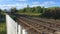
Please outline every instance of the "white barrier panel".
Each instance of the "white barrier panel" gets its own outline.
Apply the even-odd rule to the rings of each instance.
[[[10,16],[6,14],[6,18],[7,30],[7,34],[27,34],[27,33],[24,28],[23,30],[22,27],[18,24],[16,24],[18,23],[14,21]]]
[[[7,34],[17,34],[17,24],[10,16],[6,14],[6,18],[7,30]]]
[[[19,24],[18,27],[18,34],[22,34],[22,28]]]
[[[26,30],[24,28],[22,31],[22,34],[27,34]]]

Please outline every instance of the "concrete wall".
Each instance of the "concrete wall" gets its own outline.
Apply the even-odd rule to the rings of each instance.
[[[19,24],[13,20],[10,16],[6,14],[6,18],[7,30],[7,34],[27,34],[26,30],[21,27],[20,24]]]
[[[17,34],[17,24],[10,16],[6,14],[6,18],[7,30],[7,34]]]

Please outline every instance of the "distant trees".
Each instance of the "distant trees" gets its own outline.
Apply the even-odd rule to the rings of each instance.
[[[17,9],[15,8],[11,8],[11,13],[16,13],[17,11]]]
[[[35,13],[41,13],[42,11],[41,12],[41,8],[42,7],[39,6],[35,7]]]
[[[57,19],[55,18],[60,18],[60,7],[51,7],[47,8],[39,6],[33,7],[29,7],[29,5],[26,6],[28,7],[21,9],[17,10],[16,8],[11,8],[11,13],[41,13],[43,15],[40,15],[40,16],[48,18],[52,18]]]
[[[0,13],[1,15],[2,11],[0,8]]]
[[[28,7],[18,10],[18,12],[23,13],[42,13],[43,12],[43,8],[42,8],[39,6],[35,7],[31,7],[27,6]]]
[[[54,8],[50,7],[52,8],[46,8],[48,9],[44,12],[46,13],[43,13],[44,17],[52,18],[56,19],[59,18],[60,20],[60,8],[58,7],[52,7]]]

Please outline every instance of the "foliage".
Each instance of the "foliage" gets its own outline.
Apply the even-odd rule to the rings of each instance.
[[[6,34],[6,23],[4,22],[0,22],[0,34]]]
[[[42,17],[52,18],[56,19],[60,19],[60,8],[58,7],[55,7],[51,8],[46,8],[49,10],[44,12],[46,13],[43,13],[44,16]]]
[[[11,13],[16,13],[17,11],[17,9],[15,8],[11,8]]]
[[[33,7],[29,7],[29,5],[26,6],[28,7],[21,9],[17,10],[16,8],[11,8],[11,10],[10,10],[12,14],[15,13],[22,14],[31,15],[29,16],[33,15],[33,16],[37,15],[41,17],[49,18],[60,19],[60,7],[49,7],[47,8],[39,6]],[[0,13],[3,13],[4,15],[4,10],[3,12],[0,8]]]
[[[56,18],[60,18],[60,7],[51,7],[47,8],[39,6],[33,7],[26,6],[28,7],[21,9],[17,10],[16,8],[12,8],[11,11],[13,13],[24,14],[32,16],[33,15],[34,16],[35,15],[39,15],[41,17],[52,18],[56,19]],[[55,16],[56,16],[57,17],[55,17]]]

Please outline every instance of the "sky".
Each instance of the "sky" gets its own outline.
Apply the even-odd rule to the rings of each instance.
[[[59,6],[60,8],[60,0],[0,0],[0,9],[9,9],[13,7],[17,7],[15,8],[20,9],[27,7],[28,4],[30,7],[41,6],[48,7]]]

